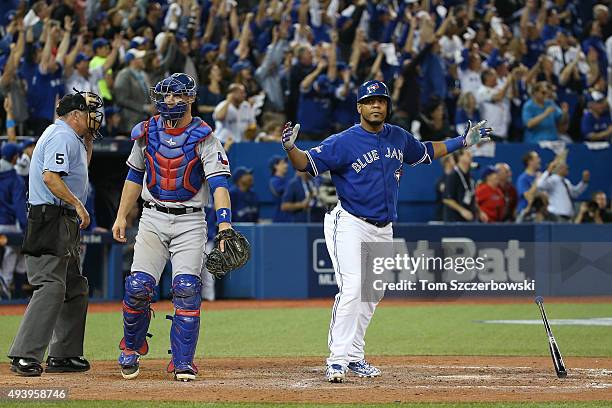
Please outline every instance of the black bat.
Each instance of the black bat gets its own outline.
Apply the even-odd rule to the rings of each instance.
[[[565,378],[567,374],[566,368],[561,355],[559,348],[553,335],[545,312],[543,302],[543,296],[539,296],[535,298],[536,305],[538,304],[544,324],[547,333],[549,345],[550,350],[556,373],[558,378]]]

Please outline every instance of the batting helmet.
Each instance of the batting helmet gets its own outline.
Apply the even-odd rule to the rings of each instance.
[[[390,116],[392,111],[392,107],[391,100],[388,89],[384,82],[376,80],[371,80],[365,82],[361,84],[358,90],[358,95],[357,102],[360,103],[364,101],[365,99],[376,96],[381,96],[387,99],[387,120]]]
[[[157,83],[155,87],[150,89],[150,98],[155,104],[162,117],[175,125],[184,115],[191,105],[183,101],[171,107],[165,101],[166,96],[172,94],[179,95],[196,96],[196,82],[192,77],[184,73],[175,73],[170,76]]]

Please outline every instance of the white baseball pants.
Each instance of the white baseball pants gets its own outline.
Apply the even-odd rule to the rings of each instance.
[[[378,302],[365,302],[361,300],[361,242],[389,242],[392,246],[393,238],[392,224],[379,228],[356,217],[344,210],[339,202],[336,207],[325,216],[324,225],[326,244],[332,261],[339,290],[334,303],[328,337],[328,343],[330,354],[327,360],[327,365],[336,364],[346,367],[349,362],[357,362],[364,358],[365,343],[364,339],[366,331]]]

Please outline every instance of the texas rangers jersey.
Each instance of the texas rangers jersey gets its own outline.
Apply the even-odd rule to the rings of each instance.
[[[377,222],[390,222],[397,219],[397,205],[399,186],[403,163],[413,166],[421,163],[430,164],[432,160],[424,144],[419,141],[410,133],[395,125],[385,124],[379,133],[370,133],[357,124],[345,130],[329,137],[319,145],[306,152],[314,176],[329,170],[343,208],[353,215]]]
[[[214,135],[210,135],[196,146],[196,150],[202,163],[205,179],[219,175],[230,177],[230,168],[226,153],[223,148],[220,142]],[[210,196],[208,183],[204,182],[194,196],[190,199],[186,201],[159,201],[152,195],[147,186],[149,183],[147,179],[148,175],[145,173],[143,184],[143,188],[141,196],[143,200],[167,207],[175,208],[188,207],[202,208],[209,203]],[[143,137],[135,140],[131,153],[127,160],[128,166],[139,172],[144,172],[146,169],[147,161],[145,157],[146,143],[147,139]],[[177,143],[171,138],[163,138],[163,143]]]

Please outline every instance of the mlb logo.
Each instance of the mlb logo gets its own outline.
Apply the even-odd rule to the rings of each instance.
[[[368,94],[370,94],[374,92],[378,89],[379,89],[379,84],[377,83],[375,83],[367,87]]]

